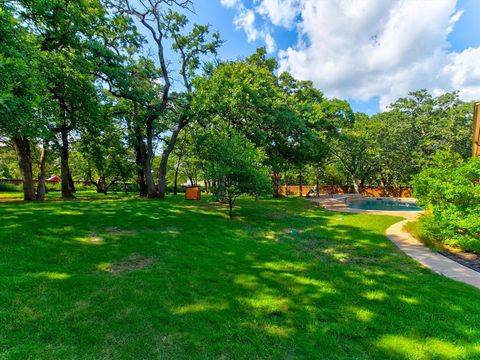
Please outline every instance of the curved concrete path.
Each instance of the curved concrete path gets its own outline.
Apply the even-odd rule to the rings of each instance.
[[[416,220],[423,211],[419,212],[413,211],[409,212],[403,211],[380,211],[353,209],[349,208],[344,205],[340,206],[340,202],[347,197],[336,197],[338,204],[332,201],[328,198],[320,198],[309,199],[328,210],[337,212],[360,213],[368,213],[378,215],[386,215],[399,216],[407,219],[391,225],[386,231],[387,238],[391,241],[407,255],[420,263],[427,268],[437,273],[457,281],[465,283],[480,289],[480,273],[456,262],[430,249],[402,228],[405,223]]]
[[[458,281],[480,288],[480,273],[458,263],[440,254],[433,251],[426,246],[402,228],[410,220],[405,220],[394,224],[386,230],[387,237],[403,251],[407,255],[421,263],[424,266],[437,273]]]

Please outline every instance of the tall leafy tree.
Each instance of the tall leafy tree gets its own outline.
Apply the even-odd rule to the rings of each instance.
[[[71,171],[69,163],[70,132],[92,128],[99,125],[98,108],[100,101],[98,95],[100,90],[95,83],[98,79],[98,73],[102,71],[102,67],[114,63],[117,55],[110,45],[116,42],[119,37],[115,30],[125,30],[124,26],[111,16],[100,0],[69,1],[65,0],[39,1],[19,0],[15,2],[18,16],[23,22],[39,39],[41,55],[41,71],[48,83],[48,91],[55,102],[56,108],[51,119],[50,128],[52,132],[57,133],[61,160],[62,194],[64,198],[73,197],[74,190]],[[122,32],[122,40],[128,38],[128,32]]]
[[[163,86],[160,82],[161,74],[151,59],[141,56],[135,59],[134,54],[139,48],[135,47],[127,50],[127,54],[123,67],[109,74],[105,79],[109,87],[109,91],[114,97],[114,110],[117,120],[124,124],[129,135],[128,139],[135,151],[135,160],[137,171],[137,180],[140,196],[154,196],[156,191],[152,167],[152,162],[154,155],[154,139],[157,134],[167,130],[166,125],[159,116],[159,105],[162,101],[161,94]]]
[[[218,33],[211,33],[209,26],[195,24],[189,28],[189,20],[184,14],[171,10],[174,4],[182,10],[189,9],[191,2],[187,0],[177,1],[163,0],[147,1],[118,0],[109,2],[119,14],[127,14],[136,19],[150,35],[156,48],[156,58],[161,76],[162,88],[160,96],[161,100],[156,107],[156,117],[147,118],[146,124],[147,152],[153,154],[154,120],[162,116],[168,124],[168,130],[158,170],[158,182],[156,191],[149,190],[148,196],[164,198],[166,190],[166,180],[168,159],[175,146],[179,134],[190,121],[190,101],[193,91],[192,81],[201,64],[202,56],[214,55],[221,43]],[[175,70],[179,76],[184,90],[182,94],[172,92],[172,78]],[[170,45],[176,57],[173,61],[177,63],[178,69],[173,70],[167,66],[168,61],[165,48]],[[166,116],[167,112],[172,113],[176,116]]]
[[[24,200],[36,200],[32,162],[32,141],[45,135],[45,118],[41,112],[46,102],[45,95],[46,83],[44,78],[39,70],[40,60],[38,37],[23,26],[15,14],[15,7],[2,1],[0,5],[0,63],[0,133],[7,136],[11,141],[17,155],[18,164],[23,181]],[[39,198],[43,198],[41,192]]]
[[[243,61],[238,61],[220,64],[206,76],[196,80],[192,108],[199,123],[206,128],[233,129],[242,134],[257,147],[264,149],[267,156],[268,165],[272,168],[272,180],[274,184],[274,195],[278,195],[279,181],[279,175],[286,165],[287,149],[290,133],[300,126],[293,110],[288,107],[286,97],[282,92],[275,71],[277,65],[274,59],[267,59],[265,49],[261,48],[254,54]]]
[[[289,73],[282,73],[280,77],[280,84],[289,109],[294,113],[295,119],[286,139],[289,165],[297,170],[300,191],[302,195],[302,185],[306,167],[311,166],[319,173],[330,153],[329,138],[332,134],[337,132],[337,127],[350,123],[351,111],[348,103],[336,99],[330,100],[325,98],[321,92],[313,86],[312,82],[295,80]]]
[[[368,116],[362,113],[356,113],[354,123],[350,126],[339,129],[338,134],[332,139],[331,152],[335,158],[339,160],[347,174],[348,174],[354,187],[355,193],[360,193],[360,185],[364,185],[365,179],[372,166],[372,152],[374,145],[369,129]]]
[[[258,195],[271,190],[271,184],[269,178],[270,169],[264,165],[265,156],[264,152],[243,136],[234,130],[211,133],[200,144],[202,156],[206,161],[206,176],[210,179],[215,180],[224,196],[229,206],[229,218],[233,219],[233,208],[238,197],[243,194],[254,194]]]
[[[446,149],[450,149],[467,158],[470,154],[470,147],[472,127],[472,108],[471,103],[462,102],[459,98],[456,92],[448,93],[434,97],[425,90],[421,90],[410,93],[408,97],[399,99],[391,105],[391,111],[395,116],[397,112],[403,115],[402,119],[409,128],[408,140],[412,153],[412,158],[415,159],[418,171],[424,160],[439,150]]]
[[[84,178],[93,184],[96,188],[98,193],[102,193],[107,194],[108,190],[114,185],[120,182],[124,184],[132,177],[134,166],[133,159],[122,134],[123,130],[116,125],[113,121],[109,121],[107,126],[96,131],[90,131],[82,133],[80,138],[75,143],[75,147],[81,160],[80,169]],[[102,110],[102,115],[108,117],[112,115],[105,105]]]

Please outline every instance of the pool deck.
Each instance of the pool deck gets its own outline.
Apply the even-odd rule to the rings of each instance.
[[[366,213],[378,215],[386,215],[397,216],[402,217],[409,220],[414,220],[418,218],[425,211],[397,211],[375,210],[369,210],[349,208],[346,203],[348,199],[349,200],[366,199],[360,195],[352,194],[346,194],[342,195],[326,195],[318,197],[312,198],[307,198],[307,200],[311,201],[324,208],[328,210],[333,211],[349,213]],[[393,199],[397,199],[412,202],[416,200],[413,198],[390,198]]]
[[[462,282],[480,289],[480,273],[458,263],[438,253],[433,251],[402,228],[408,222],[417,220],[424,211],[389,211],[367,210],[347,208],[346,200],[355,198],[359,195],[342,195],[340,196],[326,196],[307,199],[314,202],[328,210],[346,213],[366,213],[378,215],[387,215],[403,217],[405,220],[396,223],[389,227],[385,233],[388,239],[393,242],[396,246],[408,256],[414,259],[427,268],[439,274],[447,277],[456,281]],[[413,198],[404,198],[403,200],[413,201]]]

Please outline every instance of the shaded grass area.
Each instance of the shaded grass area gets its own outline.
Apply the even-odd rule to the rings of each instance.
[[[206,200],[186,203],[181,197],[170,197],[165,201],[136,199],[4,204],[0,206],[0,358],[71,359],[199,359],[210,358],[233,359],[272,358],[387,359],[480,358],[480,291],[431,273],[400,253],[384,236],[384,230],[399,219],[394,217],[328,212],[299,199],[253,201],[240,198],[235,221],[228,220],[227,209]]]

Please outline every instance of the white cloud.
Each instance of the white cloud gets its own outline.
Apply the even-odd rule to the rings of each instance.
[[[227,7],[232,8],[236,6],[239,2],[238,0],[220,0],[221,5]]]
[[[257,29],[255,22],[256,18],[256,14],[254,10],[248,9],[240,2],[237,9],[237,13],[234,19],[234,24],[236,27],[236,29],[243,29],[247,37],[248,42],[253,42],[257,40],[257,39],[261,39],[265,42],[265,46],[268,53],[272,53],[275,51],[276,47],[275,41],[269,30],[265,26],[261,29]]]
[[[273,37],[270,33],[271,32],[266,32],[263,34],[263,38],[264,40],[267,53],[272,53],[275,51],[276,47],[276,43]]]
[[[354,1],[344,0],[335,2],[303,0],[304,7],[301,14],[302,20],[298,25],[300,35],[308,39],[308,43],[289,48],[279,53],[281,69],[290,71],[295,77],[311,80],[328,95],[366,100],[376,96],[380,96],[380,103],[383,108],[398,97],[406,95],[409,91],[424,87],[430,89],[438,88],[441,82],[445,91],[454,89],[453,85],[461,86],[461,82],[453,83],[445,78],[446,70],[443,70],[455,56],[449,55],[447,37],[462,14],[456,11],[456,0],[426,1],[414,1],[410,0],[398,1],[370,0]]]
[[[300,5],[299,0],[261,0],[258,7],[255,9],[258,13],[269,18],[273,25],[287,27],[285,28],[290,28],[294,25],[294,21],[300,10]]]
[[[469,100],[476,100],[480,99],[480,48],[469,48],[460,53],[454,53],[450,55],[450,63],[443,67],[439,77],[442,80],[447,83],[446,87],[459,90],[462,98]]]
[[[463,13],[457,9],[457,0],[265,0],[255,0],[253,9],[246,9],[242,2],[237,2],[237,19],[244,19],[236,24],[246,32],[248,40],[261,38],[265,41],[273,36],[271,32],[265,30],[267,25],[296,28],[299,42],[294,46],[279,51],[281,70],[289,71],[297,78],[311,80],[329,96],[367,100],[378,96],[382,108],[410,91],[425,88],[438,93],[459,89],[462,99],[469,100],[480,96],[480,48],[467,49],[459,53],[451,52],[448,36]],[[260,32],[254,25],[258,20],[257,13],[266,24]]]

